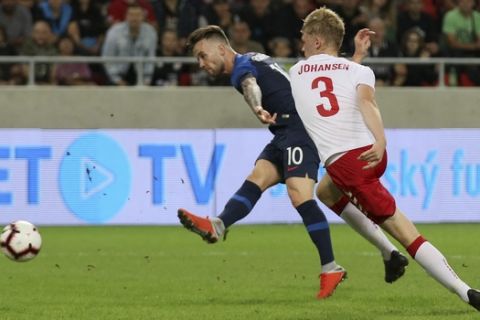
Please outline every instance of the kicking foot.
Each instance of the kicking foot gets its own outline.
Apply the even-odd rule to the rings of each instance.
[[[402,277],[405,272],[405,270],[409,263],[408,259],[398,251],[392,251],[390,260],[384,261],[385,269],[385,281],[388,283],[392,283],[401,277]]]
[[[178,209],[178,216],[180,221],[185,228],[191,231],[200,235],[203,240],[209,243],[213,243],[217,242],[219,238],[223,235],[224,231],[223,224],[220,219],[216,218],[211,219],[207,217],[205,218],[199,217],[184,209]]]
[[[347,272],[343,267],[339,266],[334,270],[329,272],[325,272],[320,274],[320,290],[317,295],[317,299],[323,299],[327,298],[333,294],[336,288],[340,283],[342,281],[347,278]]]
[[[469,299],[469,304],[473,306],[476,309],[480,311],[480,291],[479,291],[475,289],[470,289],[469,291],[468,289],[467,295]]]

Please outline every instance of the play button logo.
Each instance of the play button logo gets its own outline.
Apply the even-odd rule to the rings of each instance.
[[[82,220],[93,223],[101,223],[110,220],[121,210],[128,198],[130,191],[131,180],[130,167],[127,156],[119,144],[109,136],[95,132],[81,136],[72,143],[66,151],[60,167],[59,183],[61,193],[65,203],[72,213]]]
[[[110,171],[94,161],[94,160],[87,158],[81,158],[81,167],[80,171],[86,172],[85,174],[81,174],[80,185],[80,190],[82,199],[87,199],[106,188],[114,181],[114,175]]]

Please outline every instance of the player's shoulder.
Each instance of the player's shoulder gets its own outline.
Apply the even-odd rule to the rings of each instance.
[[[360,74],[372,74],[373,76],[373,70],[368,66],[363,65],[354,61],[346,59],[347,58],[341,58],[348,63],[353,71]]]
[[[266,54],[254,52],[249,52],[247,53],[241,54],[237,54],[236,57],[236,61],[239,63],[245,63],[250,62],[248,63],[257,62],[268,62],[272,60],[272,58]]]
[[[356,63],[356,64],[358,67],[359,73],[370,76],[374,76],[374,73],[371,67]]]
[[[350,66],[348,67],[354,69],[355,69],[359,68],[360,70],[363,66],[362,65],[352,60],[345,57],[338,57],[334,58],[336,59],[338,63],[342,63]]]

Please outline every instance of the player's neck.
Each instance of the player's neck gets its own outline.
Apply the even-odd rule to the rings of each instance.
[[[321,42],[317,48],[316,46],[315,55],[325,54],[326,55],[337,57],[338,55],[338,50],[333,47],[332,45],[328,45],[328,43],[322,42]]]
[[[322,54],[331,56],[338,57],[338,52],[335,50],[317,50],[315,53],[315,55],[320,55]]]
[[[232,73],[235,61],[236,54],[238,54],[232,49],[230,48],[225,51],[225,68],[224,73],[226,74],[230,74]]]

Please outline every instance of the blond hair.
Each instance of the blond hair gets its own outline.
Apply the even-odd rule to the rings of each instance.
[[[305,18],[304,23],[302,29],[302,33],[313,35],[317,35],[321,37],[326,41],[328,46],[334,47],[337,51],[340,49],[345,33],[345,28],[343,20],[333,11],[325,7],[323,7],[313,11]]]

